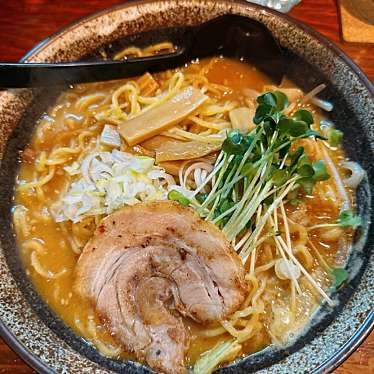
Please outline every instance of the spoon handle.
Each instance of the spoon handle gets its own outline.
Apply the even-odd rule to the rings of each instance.
[[[153,72],[160,71],[176,67],[185,62],[185,48],[178,48],[175,52],[139,58],[134,58],[118,61],[84,61],[61,63],[20,63],[0,62],[0,88],[20,88],[39,87],[55,85],[66,85],[111,80],[123,78],[127,78],[143,74],[147,71]]]

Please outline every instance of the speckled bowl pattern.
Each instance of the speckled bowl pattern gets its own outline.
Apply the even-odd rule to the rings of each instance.
[[[336,104],[331,117],[346,134],[344,143],[348,156],[362,165],[367,172],[367,176],[357,192],[358,209],[365,223],[356,236],[348,263],[351,276],[347,285],[337,294],[332,295],[337,305],[332,309],[323,304],[315,314],[307,329],[284,349],[269,347],[262,351],[239,360],[225,368],[219,369],[220,373],[246,373],[256,371],[263,373],[324,373],[332,370],[357,347],[373,327],[374,267],[372,250],[373,242],[371,232],[373,176],[373,154],[374,134],[372,125],[374,118],[373,86],[357,67],[340,51],[320,35],[287,17],[263,8],[240,1],[204,1],[190,0],[180,1],[160,1],[130,2],[79,21],[51,37],[33,49],[26,57],[28,61],[69,61],[95,54],[99,47],[106,47],[120,43],[130,35],[146,31],[150,40],[160,34],[149,30],[199,23],[225,13],[241,14],[260,21],[269,28],[284,50],[287,59],[288,75],[297,84],[307,90],[323,82],[329,86],[323,96]],[[27,278],[20,263],[11,220],[11,209],[14,181],[17,171],[18,154],[28,142],[37,118],[52,103],[61,88],[56,87],[38,91],[20,90],[0,93],[0,240],[0,333],[5,339],[29,364],[41,373],[108,373],[112,371],[131,373],[151,373],[147,367],[134,362],[125,362],[108,359],[100,355],[95,349],[73,333],[40,299]]]

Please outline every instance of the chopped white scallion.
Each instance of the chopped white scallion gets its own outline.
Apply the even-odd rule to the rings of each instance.
[[[162,169],[154,165],[154,158],[133,155],[115,149],[110,152],[97,152],[87,155],[80,164],[76,162],[69,166],[65,167],[65,171],[77,177],[71,184],[66,194],[52,208],[55,221],[60,222],[70,220],[74,222],[78,222],[86,217],[101,214],[108,214],[125,205],[132,205],[142,201],[159,200],[166,200],[169,192],[175,184],[174,179]]]
[[[72,176],[75,175],[80,174],[80,166],[78,162],[73,162],[72,164],[64,167],[64,169],[68,174]]]

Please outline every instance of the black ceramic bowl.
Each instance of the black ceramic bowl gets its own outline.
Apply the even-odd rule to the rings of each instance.
[[[332,119],[345,133],[344,146],[349,157],[359,162],[368,173],[357,192],[358,210],[365,224],[356,237],[350,256],[348,265],[351,276],[347,285],[333,298],[338,302],[333,310],[322,305],[315,314],[307,329],[285,349],[271,347],[242,359],[218,371],[226,373],[244,373],[256,371],[270,373],[319,373],[332,371],[363,341],[373,327],[374,271],[372,249],[374,240],[370,234],[372,213],[373,151],[374,137],[372,123],[374,119],[373,86],[354,63],[330,42],[317,33],[281,14],[245,2],[235,1],[164,0],[154,1],[132,2],[83,19],[44,41],[32,50],[26,57],[29,61],[60,61],[75,60],[95,53],[100,47],[120,45],[131,35],[146,31],[175,26],[197,24],[219,15],[228,13],[239,14],[258,20],[269,28],[284,50],[287,57],[288,77],[307,91],[322,82],[328,85],[323,95],[334,103]],[[37,118],[52,104],[60,88],[51,88],[46,91],[32,92],[27,90],[7,91],[0,94],[0,157],[1,161],[0,206],[0,235],[1,239],[0,256],[0,333],[9,344],[29,364],[41,373],[90,373],[95,372],[106,373],[112,370],[129,373],[148,373],[149,369],[137,363],[117,361],[105,358],[62,323],[40,299],[27,279],[19,261],[10,214],[18,154],[28,142]],[[158,34],[150,32],[150,39]]]

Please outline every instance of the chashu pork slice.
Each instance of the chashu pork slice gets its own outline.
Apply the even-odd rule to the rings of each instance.
[[[189,317],[198,322],[205,323],[223,319],[232,313],[243,301],[246,291],[243,266],[239,258],[221,231],[214,225],[201,219],[192,209],[183,207],[175,202],[166,201],[162,202],[143,203],[126,207],[110,215],[103,220],[86,246],[78,261],[74,286],[75,291],[84,298],[89,299],[108,328],[118,341],[128,350],[135,353],[138,359],[146,361],[153,369],[168,373],[185,373],[184,359],[189,343],[189,335],[184,326],[181,316]]]

